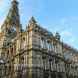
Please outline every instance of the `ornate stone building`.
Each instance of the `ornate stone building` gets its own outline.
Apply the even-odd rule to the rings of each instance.
[[[35,17],[31,17],[25,31],[22,29],[22,25],[20,23],[20,19],[18,6],[18,2],[15,0],[13,0],[12,3],[11,7],[5,20],[2,26],[1,25],[0,42],[0,56],[3,61],[3,64],[0,60],[1,64],[0,67],[3,68],[2,71],[2,78],[78,78],[77,71],[78,73],[78,69],[74,69],[77,68],[77,64],[78,62],[74,60],[77,59],[78,61],[78,58],[76,58],[78,54],[77,55],[77,50],[74,49],[69,46],[63,42],[61,41],[59,33],[57,33],[54,35],[50,32],[43,28],[39,25],[38,24],[34,18]],[[71,59],[71,53],[74,59]],[[69,55],[69,58],[66,56]]]

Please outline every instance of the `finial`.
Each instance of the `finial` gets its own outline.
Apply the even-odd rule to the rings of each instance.
[[[36,23],[36,21],[34,17],[32,16],[29,22],[30,23]]]
[[[57,40],[60,40],[60,35],[57,31],[55,35],[55,36]]]
[[[16,1],[18,0],[14,0],[12,1]]]
[[[12,0],[12,3],[17,3],[18,5],[18,1],[16,0]]]
[[[35,23],[36,23],[36,21],[34,17],[32,15],[31,20],[32,21]]]

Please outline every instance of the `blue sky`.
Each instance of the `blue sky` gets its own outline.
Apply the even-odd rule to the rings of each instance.
[[[63,41],[74,47],[78,49],[78,0],[18,0],[19,2],[19,6],[21,22],[23,24],[23,28],[25,28],[31,16],[34,16],[35,18],[41,26],[45,28],[54,33],[57,31],[60,33],[61,37],[62,40],[63,38]],[[11,1],[13,0],[0,0],[0,25],[2,24],[6,16],[11,5]]]

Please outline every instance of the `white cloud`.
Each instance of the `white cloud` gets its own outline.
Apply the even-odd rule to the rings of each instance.
[[[74,35],[69,31],[65,30],[66,31],[62,31],[61,34],[62,36],[66,36],[69,37],[67,36],[71,37]]]
[[[3,3],[3,0],[0,0],[0,7]]]
[[[58,20],[56,21],[58,22],[55,22],[54,26],[55,24],[53,32],[54,31],[58,31],[60,33],[61,37],[61,39],[64,39],[62,40],[71,46],[78,47],[78,33],[77,35],[78,31],[77,32],[78,24],[78,17],[74,17],[70,16],[72,17],[68,16],[70,17],[65,17],[61,18]]]
[[[76,38],[71,31],[65,30],[61,32],[61,35],[65,42],[69,44],[74,44],[74,43],[76,39]]]

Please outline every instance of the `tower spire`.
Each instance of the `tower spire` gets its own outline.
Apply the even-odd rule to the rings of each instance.
[[[20,19],[18,5],[18,1],[16,0],[12,0],[11,7],[6,18],[4,24],[6,22],[6,26],[4,25],[5,27],[0,27],[3,28],[7,27],[6,28],[9,30],[11,30],[11,28],[13,28],[17,31],[15,32],[20,32]],[[4,30],[2,29],[2,31],[5,31],[5,29]],[[2,26],[3,26],[3,25],[2,24]]]
[[[18,3],[18,1],[16,0],[12,0],[12,3]]]

